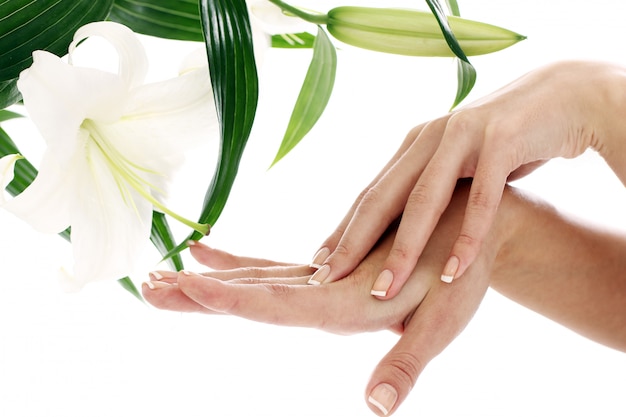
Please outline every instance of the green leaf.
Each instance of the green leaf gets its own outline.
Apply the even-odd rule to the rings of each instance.
[[[18,102],[21,101],[21,94],[17,88],[17,78],[9,80],[0,81],[0,108],[5,108]]]
[[[164,213],[154,211],[153,213],[151,235],[151,240],[154,246],[158,249],[162,256],[166,256],[169,252],[176,247],[175,241]],[[175,254],[167,259],[170,267],[177,271],[184,269],[183,261],[179,254]]]
[[[313,56],[294,108],[281,144],[272,166],[293,149],[312,128],[321,116],[330,98],[334,85],[337,63],[336,49],[323,29],[318,26],[318,32],[313,49]]]
[[[472,89],[475,84],[476,78],[476,72],[474,68],[463,51],[450,27],[445,13],[438,0],[426,0],[429,7],[436,18],[446,41],[452,52],[458,57],[457,82],[457,93],[452,108],[456,106],[465,99]],[[454,0],[453,5],[448,1],[448,5],[453,12],[459,12],[458,6]]]
[[[36,50],[47,50],[59,56],[64,56],[76,30],[87,23],[104,19],[109,13],[113,0],[13,0],[0,2],[0,81],[5,81],[17,78],[20,72],[32,64],[32,52]]]
[[[457,0],[446,0],[446,4],[448,9],[453,16],[461,17],[460,16],[460,11]]]
[[[162,38],[203,42],[203,37],[198,0],[146,0],[142,1],[132,0],[115,0],[108,19],[126,25],[136,32]]]
[[[315,36],[311,34],[306,32],[294,34],[285,34],[273,35],[271,38],[271,46],[275,48],[297,49],[300,48],[312,48],[314,44],[315,40]]]
[[[145,300],[143,298],[141,294],[133,282],[129,277],[125,277],[123,278],[118,280],[117,282],[127,291],[134,296],[140,301],[145,303]]]
[[[0,123],[9,120],[23,117],[23,115],[7,110],[0,110]]]
[[[201,18],[208,56],[211,79],[221,135],[218,162],[211,182],[206,193],[199,222],[214,225],[223,210],[238,172],[239,165],[252,128],[258,101],[258,80],[250,25],[247,6],[245,0],[201,0]],[[191,239],[196,240],[202,237],[201,233],[194,232],[170,254],[179,252],[187,246],[186,241]]]
[[[474,67],[468,62],[457,58],[457,93],[453,105],[451,106],[451,110],[453,109],[464,100],[471,91],[475,84],[477,75]]]
[[[476,72],[474,67],[469,63],[456,58],[457,64],[457,84],[458,88],[456,97],[451,109],[457,106],[469,93],[475,84],[476,78]],[[446,0],[446,2],[448,9],[453,16],[460,17],[460,10],[456,0]]]

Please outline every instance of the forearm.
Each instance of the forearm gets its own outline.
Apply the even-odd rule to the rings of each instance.
[[[617,349],[626,351],[626,235],[599,229],[568,218],[548,205],[531,199],[515,191],[507,194],[500,208],[508,215],[507,223],[515,225],[512,237],[503,244],[496,259],[490,284],[492,288],[513,300],[589,338]]]

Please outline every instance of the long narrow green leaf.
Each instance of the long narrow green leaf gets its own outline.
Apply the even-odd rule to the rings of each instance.
[[[456,107],[467,95],[464,91],[470,92],[476,80],[476,73],[474,67],[458,58],[456,58],[457,64],[457,93],[452,108]],[[460,10],[456,0],[446,0],[446,2],[448,9],[453,16],[460,17]]]
[[[176,247],[175,241],[165,215],[162,213],[154,211],[153,213],[151,235],[151,240],[154,246],[158,249],[162,256],[166,256],[169,252]],[[183,261],[179,254],[176,254],[167,258],[170,267],[178,271],[184,269]]]
[[[4,109],[0,111],[0,123],[9,120],[23,117],[24,116],[20,114],[15,112]]]
[[[203,42],[203,37],[198,0],[146,0],[142,1],[132,0],[114,0],[114,4],[108,19],[126,25],[136,32],[162,38]]]
[[[336,49],[323,29],[319,27],[313,49],[313,56],[290,119],[283,139],[272,166],[293,149],[312,128],[321,116],[329,101],[334,85],[337,63]]]
[[[140,301],[144,303],[145,303],[145,301],[142,296],[141,294],[133,282],[129,277],[125,277],[118,280],[117,281],[123,288]]]
[[[211,79],[221,133],[220,146],[217,165],[205,197],[199,222],[214,225],[223,210],[238,172],[239,165],[252,128],[258,101],[258,80],[247,6],[245,0],[201,0],[201,18],[208,56]],[[194,232],[170,254],[178,252],[186,247],[186,241],[190,239],[198,239],[203,236],[198,232]]]
[[[460,11],[457,0],[446,0],[446,2],[448,9],[453,16],[461,17],[460,16]]]
[[[474,68],[463,51],[450,27],[445,13],[438,0],[426,0],[429,7],[436,18],[446,41],[452,52],[458,57],[457,82],[457,93],[452,108],[456,107],[470,92],[475,84],[476,78],[476,72]],[[454,4],[448,3],[453,13],[459,11],[457,4],[454,10]]]
[[[32,51],[37,50],[47,50],[59,56],[65,55],[75,32],[80,26],[93,21],[103,20],[109,13],[113,0],[58,0],[52,1],[13,0],[0,2],[0,81],[12,80],[17,77],[22,70],[30,66],[32,62]]]
[[[451,107],[451,111],[453,109],[464,100],[471,91],[475,84],[477,75],[474,66],[467,61],[457,58],[457,91],[455,99]]]

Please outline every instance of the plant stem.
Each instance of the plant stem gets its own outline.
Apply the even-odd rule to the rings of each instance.
[[[308,22],[318,25],[322,25],[327,24],[328,18],[327,14],[316,14],[308,13],[296,7],[290,5],[286,3],[281,0],[268,0],[283,10],[288,12]]]

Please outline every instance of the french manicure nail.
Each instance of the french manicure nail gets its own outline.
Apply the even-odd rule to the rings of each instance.
[[[379,275],[376,280],[370,292],[371,295],[383,297],[386,296],[389,289],[393,281],[393,273],[388,270],[383,270]]]
[[[329,276],[330,272],[330,266],[328,265],[323,265],[312,275],[308,282],[308,284],[315,285],[319,285]]]
[[[156,271],[153,271],[149,273],[149,275],[152,281],[157,280],[162,280],[163,278],[163,277],[160,273]]]
[[[460,264],[459,258],[455,256],[451,256],[447,262],[444,268],[443,272],[441,276],[441,281],[446,283],[450,283],[454,280]]]
[[[368,402],[373,405],[381,411],[384,415],[388,415],[390,411],[396,403],[398,395],[396,390],[390,385],[385,383],[381,383],[374,388],[371,392],[368,398]]]
[[[165,288],[170,286],[171,285],[167,283],[162,281],[148,281],[147,283],[146,281],[147,286],[152,290]]]
[[[190,246],[195,246],[197,242],[194,240],[189,240],[186,242],[187,246],[192,247]]]
[[[319,249],[314,256],[312,262],[310,263],[310,267],[319,269],[320,268],[321,268],[325,261],[328,257],[330,254],[330,250],[326,247],[322,247],[324,248]]]

